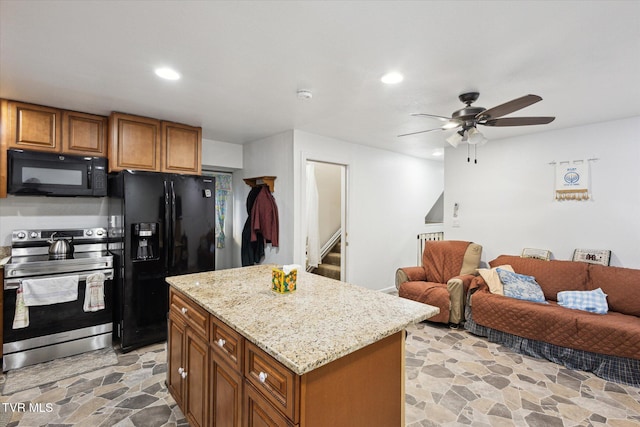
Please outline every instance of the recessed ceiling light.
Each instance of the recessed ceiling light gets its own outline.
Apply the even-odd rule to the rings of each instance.
[[[156,75],[164,79],[171,80],[177,80],[181,78],[181,75],[176,71],[170,68],[165,67],[163,68],[159,68],[155,70]]]
[[[386,84],[395,84],[400,83],[403,79],[403,75],[397,72],[390,72],[381,77],[381,81]]]
[[[301,89],[297,91],[297,97],[300,99],[306,100],[307,99],[311,99],[313,95],[311,91],[309,90]]]
[[[437,150],[432,153],[432,156],[438,157],[443,155],[445,153],[441,152],[443,151]]]

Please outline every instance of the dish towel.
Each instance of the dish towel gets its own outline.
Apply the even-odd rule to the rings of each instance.
[[[16,307],[14,317],[13,325],[13,329],[25,328],[29,326],[29,314],[28,307],[26,307],[24,302],[22,285],[16,290]]]
[[[104,293],[104,285],[105,275],[102,273],[95,273],[87,276],[86,283],[85,296],[83,308],[84,312],[93,312],[101,310],[105,308]]]
[[[47,305],[73,301],[78,300],[78,287],[79,275],[67,276],[50,278],[34,279],[26,279],[22,281],[23,295],[25,306],[32,306]]]

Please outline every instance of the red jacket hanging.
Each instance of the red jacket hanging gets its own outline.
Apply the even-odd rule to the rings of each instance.
[[[278,209],[275,200],[267,186],[263,186],[256,199],[251,212],[251,241],[254,242],[258,239],[257,232],[261,233],[266,242],[270,242],[273,247],[278,247],[279,243],[278,235],[279,231]]]

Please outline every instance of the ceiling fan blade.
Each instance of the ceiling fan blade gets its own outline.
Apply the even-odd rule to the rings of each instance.
[[[552,122],[556,117],[514,117],[512,118],[503,118],[491,119],[481,123],[480,124],[488,126],[494,126],[498,127],[507,126],[513,126],[536,125],[547,124]]]
[[[483,111],[477,114],[476,117],[479,120],[487,120],[493,118],[497,118],[519,110],[542,100],[540,96],[530,94],[519,98],[514,99],[505,103]]]
[[[442,116],[428,114],[422,113],[414,113],[410,115],[413,116],[421,116],[438,119],[438,120],[443,121],[447,121],[451,120],[451,118]]]
[[[442,128],[436,128],[432,129],[415,132],[398,135],[396,136],[401,137],[408,136],[418,134],[429,132],[437,130],[445,130]]]
[[[433,118],[446,123],[440,129],[447,130],[457,128],[463,124],[463,122],[459,120],[451,118],[440,116],[421,113],[416,113],[411,116],[420,116],[424,117]]]

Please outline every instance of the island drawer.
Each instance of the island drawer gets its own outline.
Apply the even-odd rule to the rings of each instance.
[[[210,318],[210,330],[211,334],[210,341],[214,352],[229,363],[237,372],[242,373],[243,349],[243,344],[244,338],[238,333],[232,329],[219,319],[212,315]]]
[[[296,408],[298,408],[299,390],[299,381],[300,377],[294,373],[249,341],[245,341],[245,376],[250,383],[276,408],[289,418],[292,422],[297,423],[299,414]]]
[[[208,339],[209,313],[190,299],[171,289],[170,296],[170,311],[183,319],[198,333]]]

